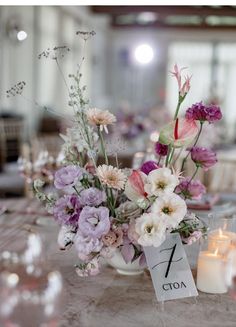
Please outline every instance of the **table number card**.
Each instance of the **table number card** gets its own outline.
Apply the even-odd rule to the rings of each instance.
[[[150,272],[156,295],[158,301],[163,301],[193,296],[197,296],[198,294],[193,278],[185,252],[182,243],[179,233],[170,234],[165,241],[160,247],[145,247],[144,250]]]

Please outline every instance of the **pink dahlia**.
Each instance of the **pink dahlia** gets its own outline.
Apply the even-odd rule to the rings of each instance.
[[[215,152],[209,149],[202,147],[194,147],[190,149],[191,155],[191,159],[195,162],[196,166],[197,166],[204,169],[206,171],[210,168],[215,165],[217,161],[216,154]]]

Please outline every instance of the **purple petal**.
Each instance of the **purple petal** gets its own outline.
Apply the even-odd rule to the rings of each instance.
[[[144,252],[143,252],[139,258],[139,264],[141,268],[145,268],[147,265],[146,258]]]
[[[135,252],[134,248],[132,244],[126,244],[122,246],[121,250],[121,254],[125,262],[127,263],[131,262],[135,254]]]

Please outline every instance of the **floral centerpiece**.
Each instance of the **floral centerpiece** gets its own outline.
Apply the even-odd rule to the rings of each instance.
[[[140,265],[145,265],[145,259],[143,247],[148,246],[158,247],[163,243],[169,233],[179,232],[184,243],[190,244],[200,238],[206,230],[197,217],[187,212],[186,199],[199,199],[206,189],[195,177],[199,169],[207,170],[216,163],[216,154],[209,149],[197,147],[197,142],[205,122],[212,123],[222,118],[220,108],[215,105],[207,106],[200,102],[187,109],[184,117],[180,116],[180,108],[190,89],[190,80],[188,76],[182,81],[182,72],[175,64],[173,73],[178,83],[178,102],[173,120],[161,130],[159,140],[155,146],[157,160],[145,162],[139,169],[120,169],[118,156],[116,156],[116,167],[110,164],[106,148],[105,136],[109,133],[109,128],[116,123],[116,116],[109,111],[89,107],[88,101],[85,96],[86,87],[81,85],[80,64],[76,74],[68,75],[72,82],[68,88],[69,92],[69,105],[73,110],[73,126],[67,130],[67,134],[62,136],[65,142],[63,149],[64,156],[63,165],[54,175],[55,194],[47,194],[42,190],[43,182],[38,179],[34,181],[34,190],[36,197],[42,201],[53,215],[61,227],[58,237],[58,243],[62,250],[69,249],[72,245],[77,253],[80,261],[76,266],[77,273],[81,276],[95,275],[99,272],[100,258],[109,258],[118,250],[126,263],[139,260]],[[193,176],[184,176],[186,160],[191,158],[196,168]],[[187,149],[180,172],[175,169],[176,163],[180,161],[179,154],[182,149]],[[97,165],[98,152],[102,154],[105,164]],[[77,33],[83,37],[85,45],[89,36],[95,33]],[[54,55],[52,59],[59,65],[58,57]],[[50,57],[48,48],[45,56]]]

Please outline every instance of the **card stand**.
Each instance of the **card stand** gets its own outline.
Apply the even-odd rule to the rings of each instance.
[[[164,299],[163,301],[157,301],[156,297],[157,296],[153,297],[152,304],[156,309],[158,312],[164,312],[165,310],[165,303]]]
[[[179,233],[175,233],[168,236],[160,247],[144,247],[145,254],[155,291],[156,297],[159,303],[170,300],[179,299],[187,297],[196,297],[198,294],[185,252],[182,243]]]

